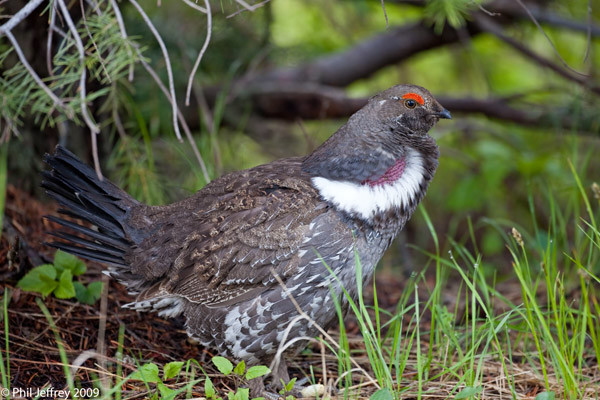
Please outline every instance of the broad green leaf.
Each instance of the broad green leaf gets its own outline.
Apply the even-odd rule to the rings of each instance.
[[[227,359],[223,357],[219,356],[216,356],[211,359],[213,363],[221,373],[225,375],[229,375],[233,370],[233,364]]]
[[[253,366],[249,368],[248,369],[246,373],[246,379],[248,380],[263,376],[268,374],[271,372],[269,368],[265,366],[259,366],[261,365],[257,366]]]
[[[55,280],[57,273],[55,267],[50,264],[45,264],[34,268],[25,275],[17,284],[18,287],[25,291],[41,293],[44,297],[51,293],[58,286],[58,282]]]
[[[99,281],[96,281],[89,283],[87,289],[89,292],[95,299],[99,299],[102,293],[103,287],[103,282]]]
[[[163,367],[163,371],[164,379],[171,379],[175,377],[179,374],[184,363],[182,362],[169,362]]]
[[[169,400],[170,399],[174,399],[177,394],[177,391],[169,388],[161,382],[157,382],[157,388],[159,391],[161,395],[161,399]]]
[[[238,388],[235,394],[234,399],[237,400],[249,400],[249,388]]]
[[[475,396],[476,395],[482,391],[482,387],[480,386],[475,387],[467,386],[457,394],[454,398],[457,399],[463,399]]]
[[[70,270],[74,276],[78,276],[83,274],[86,270],[86,266],[84,262],[78,258],[70,254],[60,250],[57,250],[54,257],[54,264],[59,272],[66,269]]]
[[[392,392],[387,388],[383,388],[378,390],[372,395],[371,394],[370,400],[392,400],[393,398]]]
[[[211,380],[207,377],[205,381],[205,394],[207,398],[211,398],[215,396],[216,392],[213,385]]]
[[[555,399],[555,395],[554,392],[550,391],[551,392],[542,392],[537,395],[535,399],[536,400],[553,400]]]
[[[76,297],[79,302],[85,304],[92,305],[100,298],[102,291],[103,287],[103,283],[99,281],[91,283],[86,287],[79,282],[73,282],[76,294]]]
[[[205,394],[206,398],[210,399],[215,397],[216,396],[216,392],[212,383],[212,382],[209,377],[206,377],[204,386]]]
[[[65,269],[61,274],[58,286],[56,288],[54,291],[54,295],[58,298],[65,299],[74,297],[76,293],[73,284],[73,276],[70,270]]]
[[[153,363],[146,363],[140,367],[137,371],[130,375],[130,380],[139,380],[143,381],[147,383],[155,383],[160,382],[159,375],[159,369],[157,365]]]
[[[239,376],[243,376],[246,368],[245,363],[242,359],[242,361],[236,365],[233,371],[233,372]]]

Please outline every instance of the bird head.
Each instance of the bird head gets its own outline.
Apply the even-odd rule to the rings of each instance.
[[[368,106],[364,108],[372,118],[387,128],[388,131],[392,130],[407,134],[425,135],[435,124],[440,119],[452,119],[451,115],[432,95],[427,89],[414,85],[397,85],[376,95],[369,99]]]
[[[437,147],[434,140],[427,133],[440,118],[450,119],[451,115],[426,89],[415,85],[397,85],[370,98],[366,105],[350,117],[347,123],[310,155],[305,159],[303,170],[314,176],[323,176],[328,178],[361,181],[384,171],[397,160],[403,157],[409,147],[437,158]]]

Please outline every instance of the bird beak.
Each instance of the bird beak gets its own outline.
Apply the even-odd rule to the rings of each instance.
[[[445,108],[440,112],[432,115],[438,116],[439,118],[448,119],[452,119],[451,113],[446,109]]]

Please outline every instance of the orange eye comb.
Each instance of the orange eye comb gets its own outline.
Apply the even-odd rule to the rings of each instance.
[[[424,105],[424,99],[419,95],[415,93],[408,93],[402,96],[403,99],[412,99],[418,102],[419,104]]]

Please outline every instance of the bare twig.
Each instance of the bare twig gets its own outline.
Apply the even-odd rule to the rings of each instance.
[[[592,85],[590,80],[586,79],[582,74],[575,75],[549,60],[539,55],[518,41],[507,35],[503,31],[498,25],[487,17],[481,16],[476,19],[477,24],[484,30],[493,34],[500,39],[511,46],[518,51],[538,64],[548,68],[565,78],[572,81],[597,94],[600,94],[600,88]]]
[[[80,0],[80,6],[82,14],[83,24],[85,28],[89,38],[92,45],[95,49],[100,63],[106,77],[109,83],[112,83],[112,79],[106,67],[106,65],[102,55],[89,29],[88,22],[87,24],[86,14],[83,1],[84,0]],[[93,8],[99,16],[100,15],[100,11],[97,3]]]
[[[245,9],[248,11],[253,12],[258,8],[261,6],[257,5],[250,5],[243,0],[234,0]]]
[[[187,138],[198,161],[205,179],[207,183],[210,182],[210,179],[206,166],[194,140],[191,131],[188,126],[183,115],[177,106],[176,108],[176,114]],[[173,101],[169,92],[158,75],[144,59],[138,47],[135,47],[137,53],[143,66],[154,80],[170,102],[173,104]]]
[[[381,4],[382,10],[383,11],[386,23],[386,28],[389,28],[389,21],[387,13],[385,6],[385,0],[381,0]]]
[[[115,14],[116,19],[123,39],[127,39],[128,37],[126,30],[125,24],[121,13],[116,0],[110,0],[111,6]],[[130,63],[129,68],[128,79],[131,83],[134,78],[134,64]],[[127,47],[128,55],[133,58],[133,55],[130,46]]]
[[[50,9],[50,23],[48,31],[47,45],[46,52],[46,60],[49,77],[54,75],[53,71],[52,62],[52,45],[54,29],[56,21],[56,3],[53,2]]]
[[[525,11],[532,21],[543,35],[546,39],[552,48],[555,54],[559,59],[565,68],[566,68],[572,72],[583,76],[587,76],[587,75],[579,72],[572,68],[568,64],[560,54],[558,50],[552,41],[541,26],[539,22],[525,4],[520,0],[515,0]]]
[[[250,9],[245,7],[233,13],[228,15],[226,18],[228,19],[240,14],[241,13],[245,11],[251,11],[251,12],[263,6],[269,2],[271,0],[265,0],[263,1],[258,3],[250,7],[253,7],[253,9]]]
[[[189,77],[187,89],[186,94],[186,106],[189,106],[190,97],[192,89],[194,78],[200,63],[206,51],[210,41],[212,29],[212,18],[210,4],[209,0],[204,0],[206,9],[207,21],[207,32],[205,40],[200,52],[196,60]]]
[[[179,128],[177,115],[178,111],[177,102],[175,92],[171,63],[167,49],[161,36],[145,12],[136,0],[129,0],[134,7],[136,8],[155,37],[162,51],[166,66],[169,84],[169,88],[172,107],[173,125],[176,136],[181,143],[183,140]]]
[[[183,0],[188,6],[197,10],[205,14],[210,12],[211,11],[207,11],[207,9],[200,6],[190,0]]]
[[[30,0],[27,4],[20,9],[15,15],[10,18],[7,22],[0,26],[0,36],[5,35],[13,29],[17,25],[31,14],[44,0]]]
[[[31,66],[24,55],[20,46],[12,34],[10,30],[3,31],[3,33],[10,41],[20,60],[23,65],[32,77],[36,83],[52,100],[55,105],[63,110],[70,119],[74,118],[73,117],[73,112],[61,99],[56,96],[48,86],[44,83]]]
[[[79,89],[81,101],[81,108],[82,116],[87,125],[94,134],[101,132],[96,124],[92,120],[87,110],[86,97],[86,84],[87,70],[85,66],[85,52],[82,40],[78,33],[64,0],[56,0],[60,8],[63,17],[73,37],[74,42],[79,54],[79,59],[82,70],[80,77],[80,84]]]
[[[82,40],[78,33],[64,0],[56,0],[59,6],[62,15],[72,35],[74,42],[79,54],[79,59],[82,71],[81,70],[79,89],[81,104],[81,108],[82,116],[91,133],[92,148],[93,152],[92,152],[96,174],[101,181],[103,177],[101,170],[97,148],[97,140],[96,135],[101,131],[89,114],[86,101],[86,88],[87,70],[85,64],[85,52]]]

